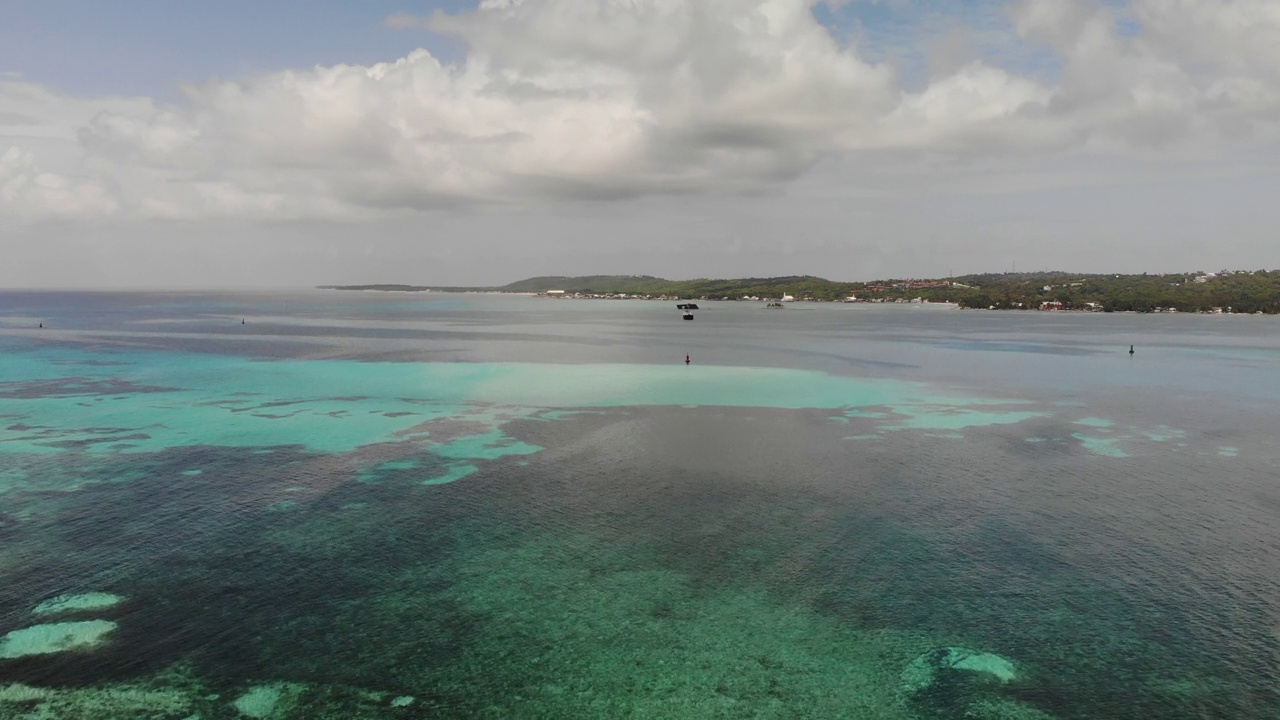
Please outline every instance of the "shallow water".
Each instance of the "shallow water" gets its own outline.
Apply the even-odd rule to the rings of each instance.
[[[0,293],[0,638],[0,717],[890,717],[913,718],[1278,717],[1280,706],[1280,490],[1275,473],[1280,324],[1263,317],[979,312],[920,306],[706,304],[691,324],[669,302],[545,300],[531,297],[302,291],[290,293]]]

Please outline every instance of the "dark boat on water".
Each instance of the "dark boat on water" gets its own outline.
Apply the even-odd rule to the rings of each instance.
[[[679,303],[675,306],[679,309],[686,310],[695,310],[700,308],[696,303]]]

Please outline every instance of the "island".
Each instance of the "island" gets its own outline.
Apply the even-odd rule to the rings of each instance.
[[[1227,314],[1280,314],[1280,270],[1223,270],[1168,274],[1087,274],[1060,272],[992,273],[929,279],[891,279],[862,282],[840,282],[812,276],[792,276],[760,278],[671,280],[644,275],[551,276],[535,277],[496,287],[461,287],[391,284],[320,286],[325,289],[377,291],[518,293],[563,298],[735,301],[882,302],[950,303],[962,308],[1014,310],[1112,312],[1181,312]]]

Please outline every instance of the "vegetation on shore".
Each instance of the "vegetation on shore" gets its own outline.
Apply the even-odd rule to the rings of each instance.
[[[1055,272],[980,274],[941,279],[899,279],[864,282],[838,282],[811,276],[763,278],[671,280],[649,276],[627,275],[530,278],[499,287],[445,287],[401,285],[324,286],[332,289],[363,290],[543,293],[558,289],[568,295],[607,297],[695,298],[709,300],[774,299],[789,295],[799,300],[830,301],[901,302],[919,299],[931,302],[949,302],[970,308],[1091,310],[1095,311],[1280,313],[1280,270],[1259,270],[1157,274],[1086,274]]]

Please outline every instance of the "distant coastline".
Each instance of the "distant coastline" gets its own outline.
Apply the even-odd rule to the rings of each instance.
[[[571,299],[664,300],[692,299],[707,301],[893,303],[948,303],[962,308],[1091,312],[1169,312],[1223,314],[1280,314],[1280,270],[1226,271],[1171,274],[1086,274],[1055,272],[982,274],[930,279],[892,279],[863,282],[838,282],[812,276],[760,278],[669,280],[650,276],[627,275],[534,277],[501,286],[435,286],[400,284],[323,285],[320,289],[392,292],[435,292],[519,294]]]

